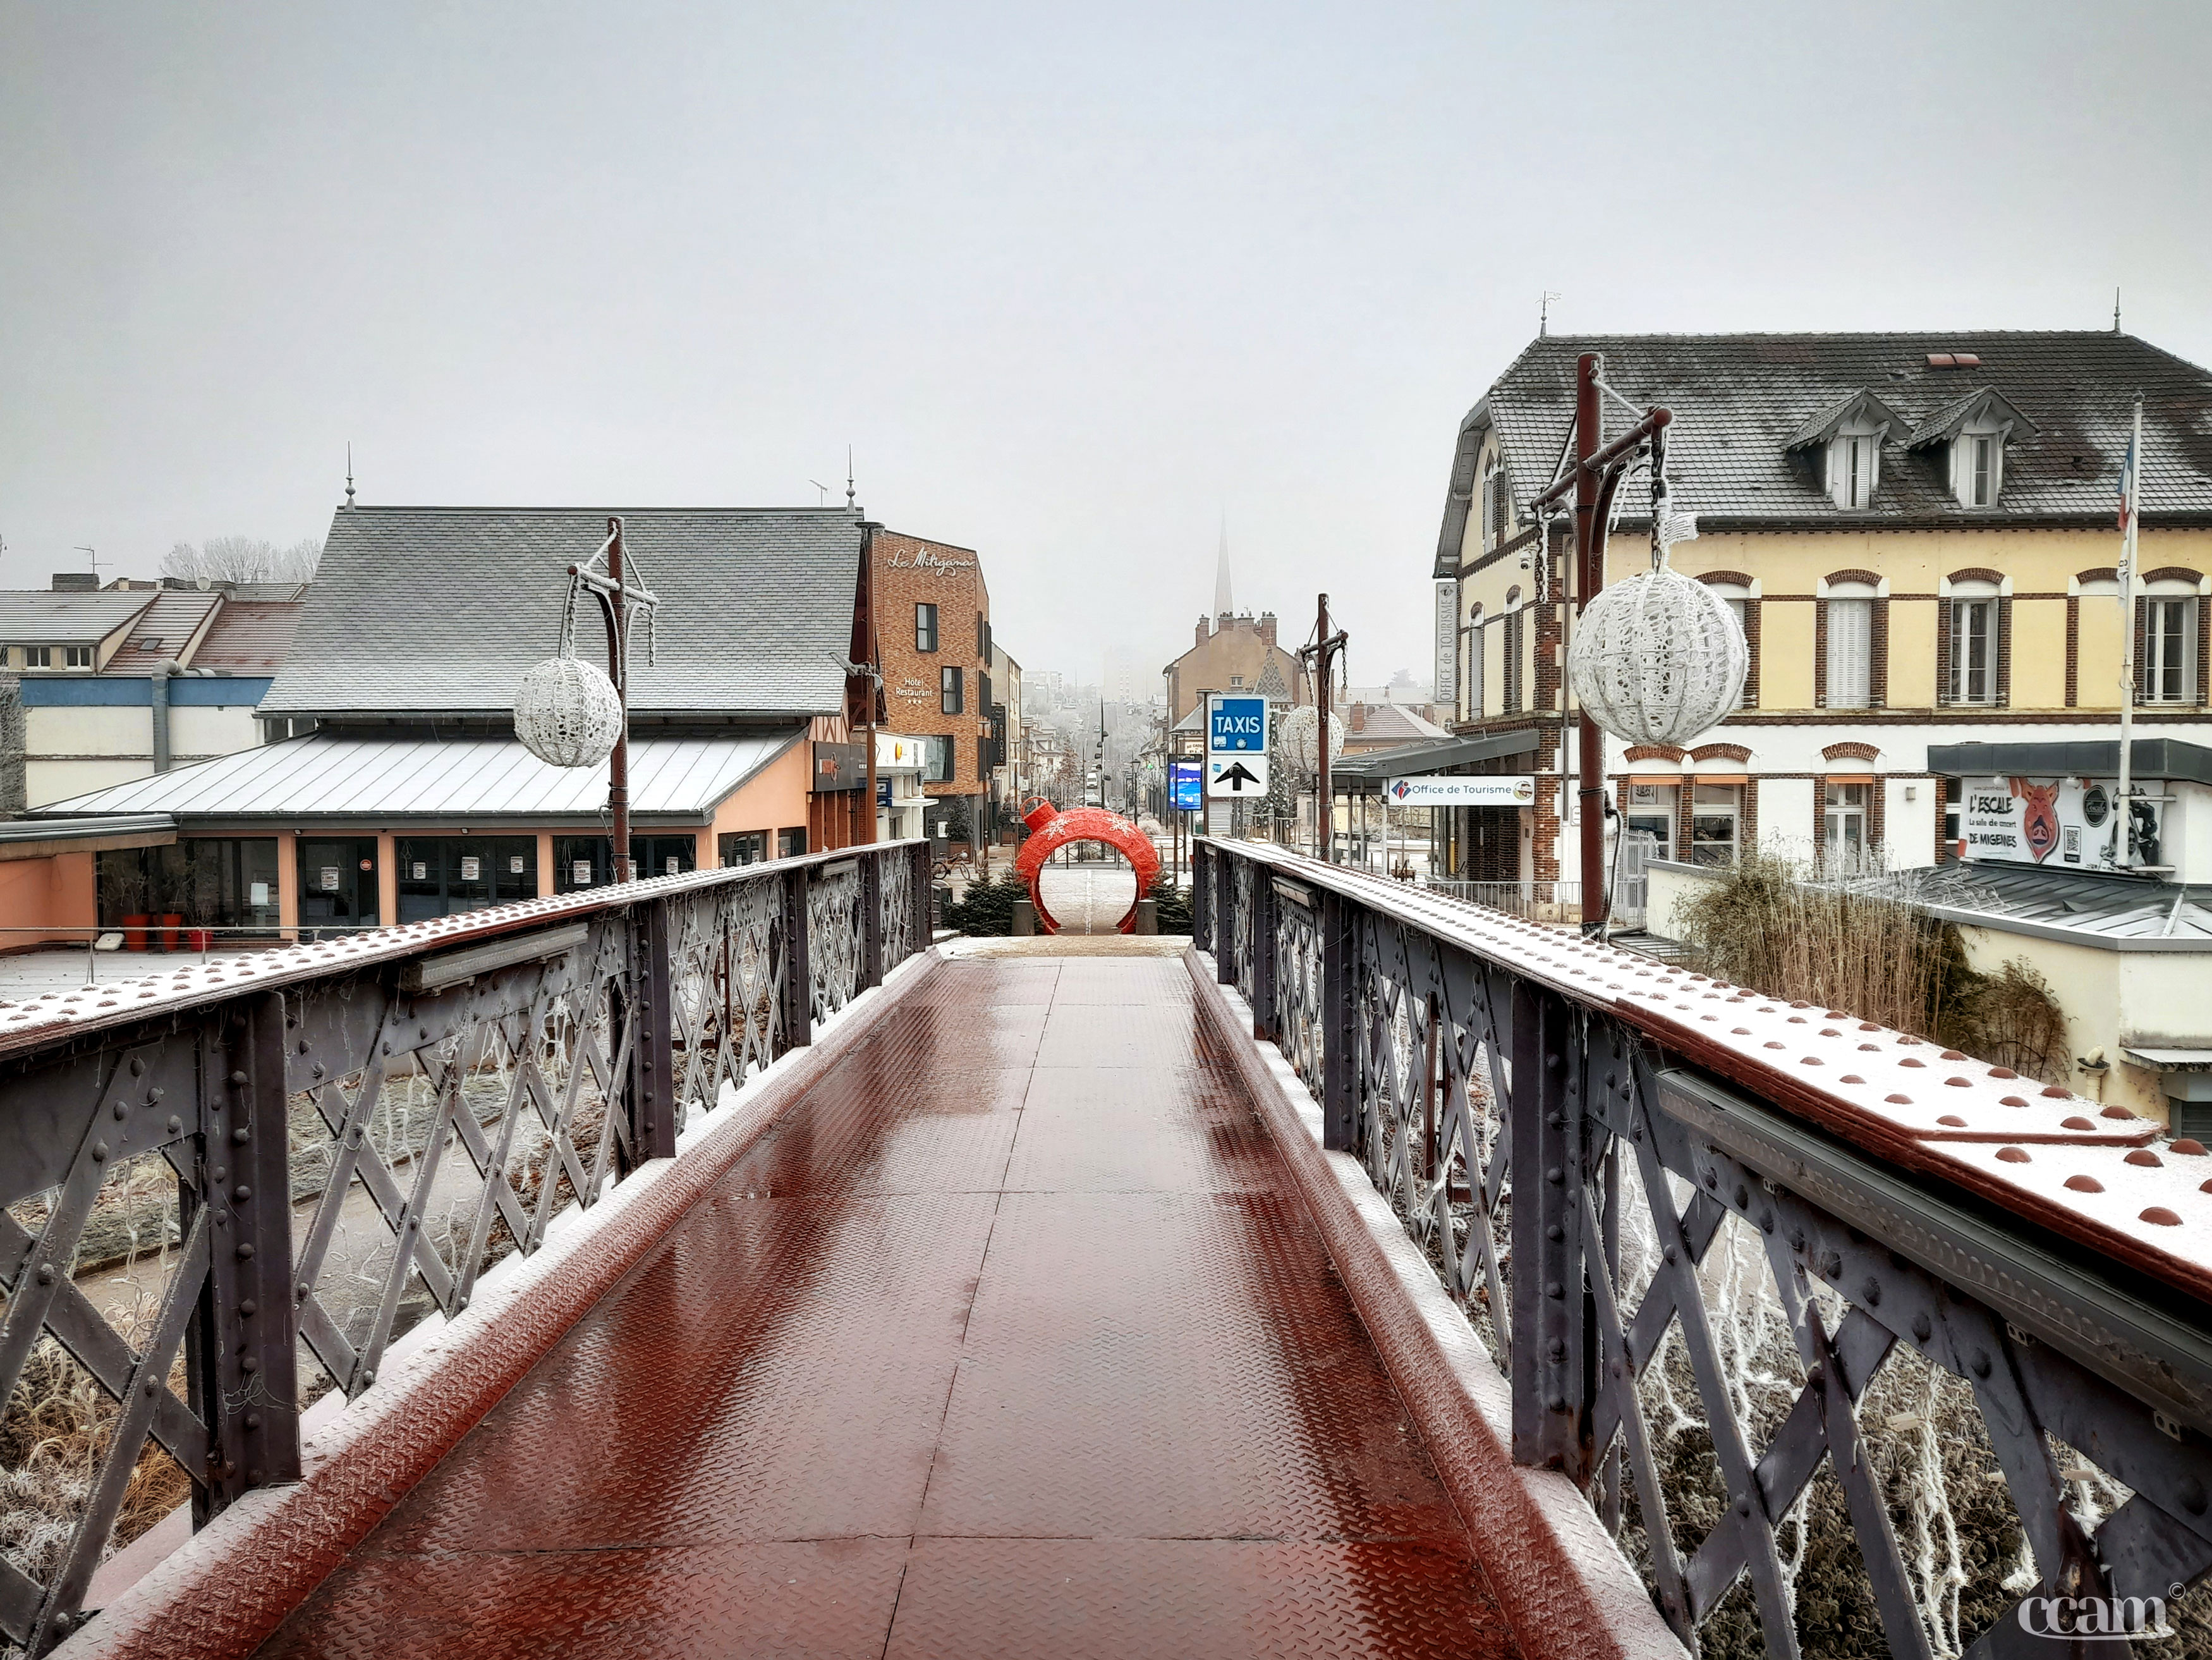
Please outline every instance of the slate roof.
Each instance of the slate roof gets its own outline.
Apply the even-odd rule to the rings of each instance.
[[[260,708],[265,715],[506,715],[524,672],[556,652],[570,565],[587,560],[604,541],[609,509],[356,507],[337,508],[290,653]],[[631,664],[631,706],[639,712],[761,718],[835,713],[842,704],[846,676],[836,664],[850,652],[861,543],[860,514],[847,509],[620,509],[636,575],[659,595],[658,666],[647,666],[641,629]],[[578,655],[605,665],[605,634],[595,610],[579,609]]]
[[[470,818],[596,821],[606,801],[609,767],[559,769],[540,762],[514,739],[376,739],[325,730],[104,788],[39,811],[64,816],[156,813],[219,819],[426,818],[449,821]],[[634,814],[700,818],[805,736],[803,724],[765,732],[714,739],[632,739],[629,752],[629,786]]]
[[[1462,422],[1438,553],[1438,575],[1454,574],[1470,502],[1480,489],[1474,465],[1482,432],[1495,423],[1516,508],[1522,508],[1553,478],[1571,427],[1576,358],[1589,350],[1605,354],[1607,381],[1636,407],[1663,404],[1674,414],[1668,453],[1676,505],[1716,528],[1875,528],[2112,522],[2135,395],[2145,396],[2144,524],[2212,524],[2212,374],[2130,335],[2103,331],[1964,331],[1934,333],[1552,337],[1534,340]],[[1818,487],[1814,455],[1786,447],[1861,391],[1921,429],[1936,425],[1964,399],[1988,390],[2000,393],[2034,429],[2015,428],[2007,444],[2002,498],[1993,508],[1962,508],[1948,492],[1942,452],[1910,453],[1894,433],[1884,444],[1875,504],[1865,509],[1840,508]],[[1639,478],[1623,486],[1620,519],[1632,524],[1648,514],[1648,488]],[[1977,355],[1974,368],[1932,368],[1931,354]],[[1606,399],[1607,430],[1624,430],[1628,411]]]
[[[152,591],[0,591],[0,642],[10,643],[94,643],[145,610],[155,597]]]

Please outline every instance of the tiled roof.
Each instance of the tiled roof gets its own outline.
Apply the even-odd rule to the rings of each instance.
[[[337,509],[290,654],[261,707],[264,714],[504,714],[525,672],[556,651],[569,565],[587,560],[605,540],[607,509],[356,507]],[[648,666],[641,629],[630,672],[630,704],[637,711],[760,716],[835,713],[842,704],[860,562],[860,515],[843,509],[620,510],[637,576],[659,596],[657,666]],[[578,655],[605,664],[605,635],[596,609],[579,608]]]
[[[217,594],[196,591],[166,591],[157,593],[143,615],[135,621],[125,640],[106,665],[106,672],[144,673],[166,659],[185,660],[185,648],[219,602]]]
[[[2102,331],[1967,331],[1942,333],[1549,337],[1533,341],[1463,422],[1439,551],[1439,571],[1451,574],[1476,482],[1472,462],[1484,429],[1495,423],[1516,505],[1522,507],[1553,478],[1571,428],[1576,359],[1583,351],[1602,351],[1607,383],[1637,408],[1662,404],[1674,412],[1668,453],[1676,506],[1719,527],[1966,525],[2089,522],[2111,518],[2136,395],[2145,397],[2144,523],[2212,523],[2212,374],[2130,335]],[[2034,429],[2015,428],[2007,445],[2002,497],[1995,508],[1965,509],[1948,493],[1942,452],[1910,453],[1893,435],[1883,447],[1880,484],[1870,508],[1841,509],[1819,488],[1813,454],[1790,453],[1789,442],[1863,391],[1924,430],[1967,397],[1996,391]],[[1622,487],[1622,518],[1648,514],[1648,489],[1640,478]],[[1934,368],[1933,354],[1973,354],[1974,368]],[[1624,430],[1628,411],[1605,399],[1607,431]]]
[[[0,643],[95,643],[143,611],[156,596],[151,591],[0,591]]]
[[[1388,702],[1365,704],[1360,730],[1348,734],[1347,743],[1358,743],[1363,748],[1449,737],[1448,732],[1412,709]]]
[[[231,599],[226,600],[192,661],[192,666],[246,674],[273,672],[284,663],[305,607],[299,601],[245,601]]]

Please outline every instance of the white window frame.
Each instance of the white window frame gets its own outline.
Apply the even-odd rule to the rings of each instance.
[[[1862,583],[1838,583],[1828,588],[1824,673],[1826,708],[1849,709],[1870,708],[1874,609],[1877,595],[1874,587]],[[1855,643],[1856,652],[1846,657],[1845,650]]]
[[[1832,866],[1855,871],[1863,864],[1869,849],[1868,828],[1873,786],[1862,782],[1844,783],[1823,781],[1822,792],[1824,860]],[[1856,826],[1856,850],[1850,848],[1850,830]]]
[[[1687,817],[1686,852],[1688,863],[1717,866],[1734,866],[1741,856],[1744,789],[1743,785],[1701,783],[1692,778],[1684,782]],[[1725,842],[1700,834],[1700,820],[1717,821],[1724,817],[1729,824],[1729,834]],[[1698,799],[1702,791],[1727,792],[1727,801]],[[1716,855],[1714,849],[1727,848],[1725,859]]]
[[[2197,609],[2202,601],[2191,586],[2162,582],[2153,586],[2144,596],[2145,611],[2140,703],[2192,706],[2196,702]],[[2160,626],[2162,616],[2178,614],[2178,639]],[[2165,648],[2171,638],[2177,651],[2171,657]]]
[[[1995,508],[2002,498],[2006,432],[2001,425],[1978,423],[1964,429],[1956,435],[1952,447],[1953,492],[1959,505],[1970,508]],[[1982,466],[1983,445],[1987,444],[1987,470]]]
[[[1871,507],[1879,484],[1881,429],[1845,429],[1838,432],[1832,442],[1829,459],[1829,490],[1837,507],[1848,510],[1863,510]]]
[[[1992,584],[1978,583],[1955,587],[1948,596],[1952,602],[1949,626],[1950,702],[1958,706],[1993,707],[1997,701],[1998,663],[2002,617],[1999,590]],[[1986,648],[1980,696],[1972,695],[1971,665],[1972,619],[1978,615],[1986,618]]]
[[[68,646],[64,648],[64,666],[70,668],[90,669],[95,666],[95,648],[88,646]]]

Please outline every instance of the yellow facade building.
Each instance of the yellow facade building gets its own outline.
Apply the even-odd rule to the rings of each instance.
[[[1449,665],[1461,735],[1523,733],[1529,747],[1484,764],[1537,777],[1537,803],[1510,824],[1464,813],[1440,852],[1441,873],[1489,881],[1577,877],[1559,775],[1571,532],[1564,515],[1537,527],[1528,505],[1555,477],[1570,431],[1576,358],[1601,352],[1616,431],[1648,404],[1673,410],[1669,468],[1676,507],[1698,514],[1699,538],[1674,546],[1674,566],[1717,587],[1742,617],[1752,661],[1741,708],[1686,751],[1608,745],[1607,790],[1667,857],[1722,862],[1747,844],[1884,859],[1893,867],[1941,862],[1960,840],[1960,782],[1930,768],[1929,751],[1964,742],[2115,739],[2124,629],[2136,634],[2138,736],[2191,736],[2206,724],[2206,623],[2212,616],[2212,376],[2139,340],[2117,333],[1547,337],[1534,342],[1462,423],[1435,570],[1459,622]],[[2146,474],[2137,581],[2125,606],[2118,593],[2117,483],[2137,392],[2146,395]],[[1648,566],[1647,485],[1625,486],[1607,569],[1614,578]]]

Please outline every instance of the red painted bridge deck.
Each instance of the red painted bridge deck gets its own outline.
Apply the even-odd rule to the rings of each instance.
[[[885,1018],[394,1511],[261,1651],[265,1655],[1044,1657],[1502,1656],[1515,1652],[1468,1538],[1252,1105],[1195,1008],[1185,970],[1171,958],[1007,959],[948,963]]]

